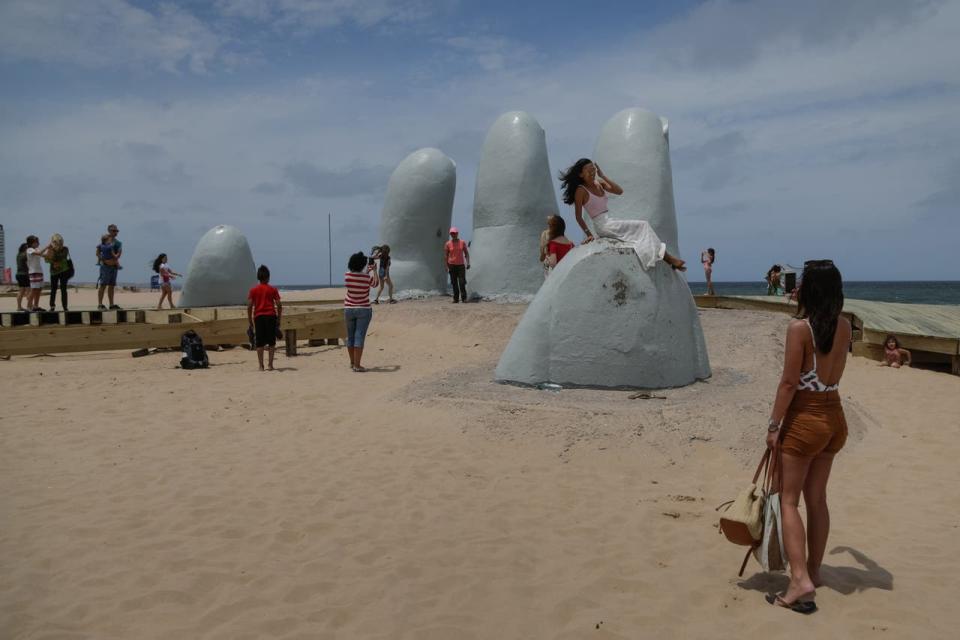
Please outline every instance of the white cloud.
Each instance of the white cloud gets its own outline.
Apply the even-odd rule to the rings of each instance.
[[[448,0],[216,0],[216,6],[223,16],[269,23],[279,30],[292,32],[303,35],[319,30],[350,24],[365,28],[383,24],[403,24],[425,20],[450,7],[452,3]]]
[[[34,60],[51,63],[68,63],[90,68],[156,67],[169,72],[188,70],[194,73],[205,73],[224,45],[223,39],[190,14],[171,4],[161,4],[154,14],[120,0],[85,0],[78,2],[67,0],[9,0],[0,4],[0,56],[16,60]]]
[[[690,256],[707,244],[720,249],[723,279],[747,278],[764,271],[771,261],[812,255],[840,255],[860,278],[937,277],[953,268],[947,243],[956,242],[957,216],[948,216],[960,144],[960,71],[960,3],[875,4],[877,15],[866,15],[866,5],[851,3],[821,35],[815,30],[824,9],[804,10],[804,3],[714,1],[667,25],[621,44],[598,41],[595,48],[558,61],[536,57],[511,65],[518,44],[494,34],[433,38],[430,46],[456,49],[466,56],[443,76],[425,75],[397,60],[364,74],[306,76],[227,89],[216,86],[159,104],[136,96],[68,104],[54,117],[43,111],[0,123],[0,183],[7,198],[0,206],[10,235],[59,231],[83,242],[111,220],[127,218],[124,233],[132,265],[162,249],[184,266],[201,229],[223,222],[237,224],[248,234],[258,260],[268,262],[283,282],[326,280],[313,266],[326,236],[326,212],[334,216],[335,265],[376,241],[380,203],[376,195],[392,167],[417,147],[438,145],[458,163],[455,222],[469,229],[477,157],[485,130],[501,112],[524,108],[546,129],[552,172],[592,150],[600,125],[621,108],[641,105],[670,118],[681,249]],[[297,12],[318,12],[328,3],[220,2],[223,14],[278,25]],[[355,17],[358,3],[337,4],[338,20],[359,24],[395,19],[376,1],[367,17]],[[157,219],[171,221],[160,240],[151,238]],[[722,21],[732,29],[726,38],[706,32]],[[102,55],[77,39],[78,57]],[[891,241],[905,250],[874,259]],[[171,60],[182,66],[184,57],[153,55],[153,64]],[[144,25],[164,23],[160,13],[146,15]],[[746,55],[734,51],[750,37]],[[695,62],[716,55],[715,65]],[[926,228],[934,216],[940,227]]]

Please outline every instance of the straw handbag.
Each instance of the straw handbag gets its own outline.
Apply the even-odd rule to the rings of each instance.
[[[722,511],[719,524],[719,530],[731,543],[749,547],[738,574],[742,576],[751,552],[755,550],[763,541],[766,495],[765,486],[768,482],[768,473],[771,456],[770,450],[767,448],[755,472],[751,484],[742,490],[735,500],[728,501],[718,506],[715,511]],[[763,485],[757,485],[763,475]]]

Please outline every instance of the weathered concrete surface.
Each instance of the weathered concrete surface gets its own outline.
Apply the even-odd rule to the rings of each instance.
[[[678,232],[672,183],[672,173],[669,152],[669,139],[666,120],[649,111],[638,108],[630,108],[617,113],[601,129],[592,159],[609,176],[623,188],[624,195],[611,197],[609,201],[609,214],[613,219],[646,219],[672,254],[679,257]]]
[[[390,245],[391,252],[391,275],[397,291],[441,292],[446,290],[447,275],[443,263],[443,247],[450,226],[456,183],[456,164],[440,150],[433,148],[422,148],[410,154],[396,167],[389,180],[382,212],[380,234],[381,243]]]
[[[574,249],[564,257],[533,299],[502,355],[495,372],[495,380],[531,385],[547,382],[568,386],[604,387],[665,388],[683,386],[711,375],[707,351],[696,307],[685,278],[662,262],[647,270],[643,269],[635,252],[626,244],[611,240],[601,239]]]
[[[249,289],[256,284],[256,269],[252,253],[246,238],[236,227],[220,224],[206,233],[198,243],[188,267],[181,296],[177,304],[182,307],[245,305]]]
[[[523,111],[513,111],[500,116],[490,128],[484,143],[478,168],[473,211],[473,230],[470,249],[472,267],[468,277],[470,291],[481,296],[533,295],[543,282],[543,271],[539,261],[539,235],[546,225],[547,216],[559,213],[550,171],[544,131],[533,117]]]

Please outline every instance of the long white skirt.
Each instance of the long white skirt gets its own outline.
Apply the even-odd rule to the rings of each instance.
[[[658,260],[662,260],[666,252],[666,245],[662,242],[648,222],[644,220],[622,220],[610,218],[607,213],[603,213],[592,219],[594,228],[598,236],[622,241],[631,245],[637,254],[644,269],[648,269],[656,264]]]

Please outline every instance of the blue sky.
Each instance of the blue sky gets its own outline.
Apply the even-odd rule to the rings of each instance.
[[[22,235],[62,233],[73,250],[81,279],[94,280],[93,247],[109,221],[121,225],[127,279],[146,281],[149,261],[162,250],[183,271],[201,234],[218,223],[234,224],[246,233],[258,262],[270,264],[276,282],[292,284],[327,282],[327,213],[333,213],[335,274],[351,252],[376,244],[384,190],[392,168],[417,147],[438,146],[458,163],[454,223],[469,230],[477,162],[486,130],[503,111],[526,110],[545,127],[552,173],[592,151],[601,124],[621,109],[640,105],[669,119],[681,251],[691,260],[707,245],[718,249],[717,280],[753,280],[774,262],[833,256],[848,279],[960,279],[955,255],[960,237],[960,0],[716,0],[704,2],[475,2],[464,0],[0,0],[0,220],[7,232],[9,255]]]

